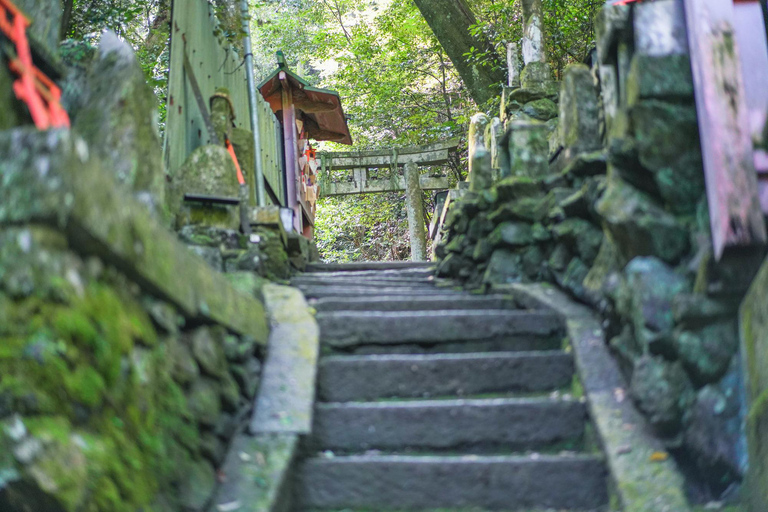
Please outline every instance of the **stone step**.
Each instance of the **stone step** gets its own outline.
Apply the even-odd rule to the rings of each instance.
[[[428,287],[435,288],[435,282],[434,278],[386,278],[364,279],[355,277],[351,278],[330,278],[299,276],[291,279],[290,285],[296,287],[318,287],[322,286],[337,287],[342,286],[365,287],[415,288]]]
[[[406,298],[396,295],[391,296],[358,298],[327,298],[317,299],[311,304],[318,312],[341,311],[421,311],[454,310],[513,310],[518,308],[512,298],[501,296],[420,296]]]
[[[374,262],[336,263],[311,263],[307,265],[306,272],[334,272],[357,271],[373,271],[396,270],[434,269],[436,263],[432,262],[420,262],[399,261],[395,262]]]
[[[489,399],[327,403],[316,404],[311,438],[308,444],[310,449],[352,452],[371,450],[401,451],[406,450],[440,450],[461,449],[490,450],[502,447],[506,450],[520,450],[535,449],[567,441],[577,442],[582,439],[586,417],[585,405],[576,400],[540,398],[496,398]]]
[[[375,456],[352,456],[308,459],[299,466],[296,494],[300,509],[423,510],[442,508],[454,509],[480,507],[487,510],[595,510],[608,504],[607,473],[604,462],[600,458],[586,455],[568,456],[394,456],[379,455]]]
[[[465,295],[462,291],[432,286],[425,287],[421,286],[401,287],[383,286],[368,286],[364,285],[352,286],[348,286],[341,284],[332,286],[314,286],[310,285],[298,287],[307,298],[322,298],[327,297],[350,298],[361,297],[359,298],[376,297],[398,295],[406,298],[416,296],[451,296],[456,297]]]
[[[319,399],[328,402],[362,401],[396,397],[403,398],[421,398],[459,396],[509,392],[530,393],[549,391],[564,388],[572,383],[574,367],[572,356],[561,351],[533,352],[469,354],[344,356],[331,356],[322,358],[319,365],[318,386]]]
[[[381,278],[385,279],[392,278],[427,278],[434,277],[434,271],[431,269],[406,269],[404,270],[363,271],[326,272],[306,272],[298,275],[304,277],[340,278]]]
[[[418,344],[481,340],[489,340],[513,336],[553,336],[562,330],[562,323],[557,315],[544,311],[517,311],[477,310],[470,311],[384,312],[367,312],[351,311],[318,313],[316,317],[321,331],[321,341],[331,347],[340,348],[363,344],[393,344],[414,342]]]

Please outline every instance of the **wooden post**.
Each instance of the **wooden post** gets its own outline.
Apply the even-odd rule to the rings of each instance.
[[[287,207],[294,210],[294,225],[297,232],[302,233],[303,232],[301,207],[298,198],[298,169],[297,146],[296,119],[295,107],[293,101],[292,91],[285,72],[280,72],[279,77],[282,83],[282,102],[283,124],[286,177],[286,185]]]
[[[406,163],[404,168],[406,187],[406,205],[410,232],[412,261],[426,261],[426,239],[424,213],[423,198],[420,182],[420,175],[418,166],[414,163]]]
[[[732,2],[720,0],[684,0],[703,156],[705,176],[715,257],[718,261],[726,248],[766,244],[766,228],[759,202],[757,180],[753,157],[753,150],[744,83],[734,28],[734,10]]]

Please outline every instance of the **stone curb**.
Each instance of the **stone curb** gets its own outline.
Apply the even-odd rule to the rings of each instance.
[[[318,327],[302,294],[294,288],[270,284],[262,288],[272,327],[269,340],[269,349],[254,413],[248,432],[242,432],[233,441],[222,469],[224,480],[212,502],[209,512],[235,511],[240,512],[288,512],[292,506],[291,470],[299,448],[299,437],[310,432],[312,423],[315,392],[315,380],[319,347],[319,332]]]
[[[494,291],[511,293],[525,307],[552,310],[563,318],[571,341],[577,366],[591,415],[602,444],[617,496],[624,512],[687,512],[691,510],[684,493],[684,480],[672,459],[652,461],[654,454],[666,453],[662,443],[654,437],[644,417],[637,411],[628,395],[627,385],[614,358],[609,353],[599,321],[590,309],[574,302],[559,290],[540,284],[529,285],[514,284],[494,287]]]

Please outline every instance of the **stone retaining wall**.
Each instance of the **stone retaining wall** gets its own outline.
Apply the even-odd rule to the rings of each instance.
[[[629,7],[606,7],[597,18],[597,61],[592,68],[575,64],[565,72],[559,99],[559,128],[550,138],[550,148],[531,140],[531,121],[507,120],[498,161],[508,161],[508,175],[488,190],[468,192],[449,214],[438,250],[439,274],[459,278],[472,288],[487,288],[496,284],[543,281],[557,284],[604,315],[611,346],[630,383],[630,395],[689,476],[693,501],[728,500],[737,496],[746,466],[746,447],[740,432],[741,376],[736,317],[739,302],[761,258],[762,251],[727,255],[719,264],[713,257],[692,81],[681,1],[666,0]],[[516,90],[504,97],[529,97],[537,91]],[[549,165],[536,165],[549,149]],[[547,126],[542,124],[538,132],[547,134]]]

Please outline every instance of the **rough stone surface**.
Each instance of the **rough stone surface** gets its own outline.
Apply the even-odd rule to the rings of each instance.
[[[385,506],[394,509],[428,509],[479,506],[490,509],[578,508],[590,509],[604,505],[608,499],[603,478],[605,470],[602,463],[593,457],[577,457],[562,459],[543,455],[536,460],[525,457],[492,457],[472,456],[460,457],[354,456],[310,459],[302,465],[299,471],[301,504],[308,508],[367,508],[373,506]],[[516,493],[510,494],[510,489],[517,489]]]
[[[528,335],[539,336],[548,335],[558,331],[562,327],[557,319],[549,313],[520,311],[501,312],[497,311],[467,311],[459,313],[450,312],[378,312],[371,314],[356,312],[321,313],[316,316],[321,330],[322,342],[331,346],[340,347],[366,343],[371,344],[392,344],[408,342],[437,343],[490,339],[516,335]]]
[[[82,101],[83,107],[79,112],[73,128],[76,132],[84,137],[92,154],[103,160],[105,167],[110,169],[117,178],[160,215],[165,209],[165,180],[160,138],[157,129],[157,110],[156,99],[151,89],[146,83],[145,75],[130,45],[111,32],[107,32],[102,36],[99,51],[89,71],[88,86]]]
[[[670,363],[658,357],[645,356],[636,361],[631,383],[632,396],[636,402],[639,409],[647,415],[649,421],[661,435],[672,436],[678,433],[682,425],[683,414],[692,398],[692,386],[687,376],[679,363]]]
[[[562,140],[565,147],[574,149],[578,152],[587,152],[599,149],[601,144],[598,118],[598,100],[590,70],[585,65],[573,65],[566,70],[563,80],[560,98],[560,127]]]
[[[684,226],[678,222],[676,218],[666,212],[647,195],[615,177],[608,181],[606,192],[597,204],[597,210],[604,218],[605,226],[610,232],[623,258],[630,260],[637,256],[656,256],[667,263],[675,263],[689,247],[688,233]]]
[[[484,399],[472,400],[415,401],[396,403],[366,403],[320,404],[316,409],[311,441],[329,450],[356,451],[374,449],[390,450],[417,449],[442,450],[468,446],[485,447],[503,446],[512,450],[528,449],[569,440],[578,440],[583,434],[585,412],[583,404],[573,401],[551,401],[544,399]]]
[[[542,352],[538,353],[510,353],[476,354],[348,356],[326,357],[320,361],[318,387],[320,399],[329,402],[357,401],[396,397],[423,398],[449,396],[468,396],[488,393],[511,392],[537,392],[555,390],[570,385],[573,374],[573,361],[569,355],[557,352],[553,353]]]

